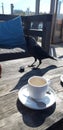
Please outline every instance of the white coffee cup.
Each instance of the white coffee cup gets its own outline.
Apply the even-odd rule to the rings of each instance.
[[[39,100],[43,97],[44,97],[48,88],[48,81],[44,78],[40,76],[33,76],[29,78],[28,81],[28,89],[30,97],[32,97],[37,100]]]

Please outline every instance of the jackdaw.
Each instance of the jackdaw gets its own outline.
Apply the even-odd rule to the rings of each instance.
[[[34,37],[30,36],[25,36],[26,44],[28,51],[31,57],[32,56],[33,56],[35,60],[34,61],[30,66],[31,68],[37,60],[38,58],[39,62],[39,63],[37,67],[41,64],[42,59],[51,58],[51,59],[56,60],[56,59],[48,54],[43,48],[44,47],[40,47],[39,43],[38,45]]]

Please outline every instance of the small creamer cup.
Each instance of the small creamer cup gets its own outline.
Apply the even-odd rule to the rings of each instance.
[[[32,77],[28,79],[28,86],[29,96],[37,100],[39,100],[43,97],[44,97],[47,91],[48,87],[48,81],[44,78],[40,76],[32,76]],[[41,82],[42,82],[42,83],[41,84]]]

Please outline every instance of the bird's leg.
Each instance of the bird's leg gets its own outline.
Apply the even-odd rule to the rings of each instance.
[[[40,59],[39,62],[39,64],[35,67],[33,68],[36,69],[40,66],[41,62],[42,63]]]
[[[27,66],[29,67],[33,67],[35,62],[38,60],[35,58],[34,57],[34,62],[30,65]]]

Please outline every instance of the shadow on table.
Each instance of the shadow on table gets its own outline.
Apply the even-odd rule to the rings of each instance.
[[[59,59],[63,59],[63,55],[58,57]]]
[[[18,89],[19,91],[20,88],[28,83],[28,79],[32,76],[36,75],[37,76],[42,76],[47,72],[50,70],[57,68],[55,65],[51,65],[47,67],[42,69],[38,68],[34,70],[35,69],[33,69],[25,74],[21,77],[17,84],[11,91]]]
[[[47,129],[48,130],[63,130],[63,119],[61,119],[61,120],[57,122]]]
[[[24,123],[28,126],[33,127],[37,127],[43,124],[46,118],[51,115],[54,111],[56,107],[56,103],[55,103],[50,107],[44,110],[36,110],[30,109],[26,107],[23,105],[22,104],[19,100],[18,98],[17,102],[17,106],[18,110],[22,115]]]

